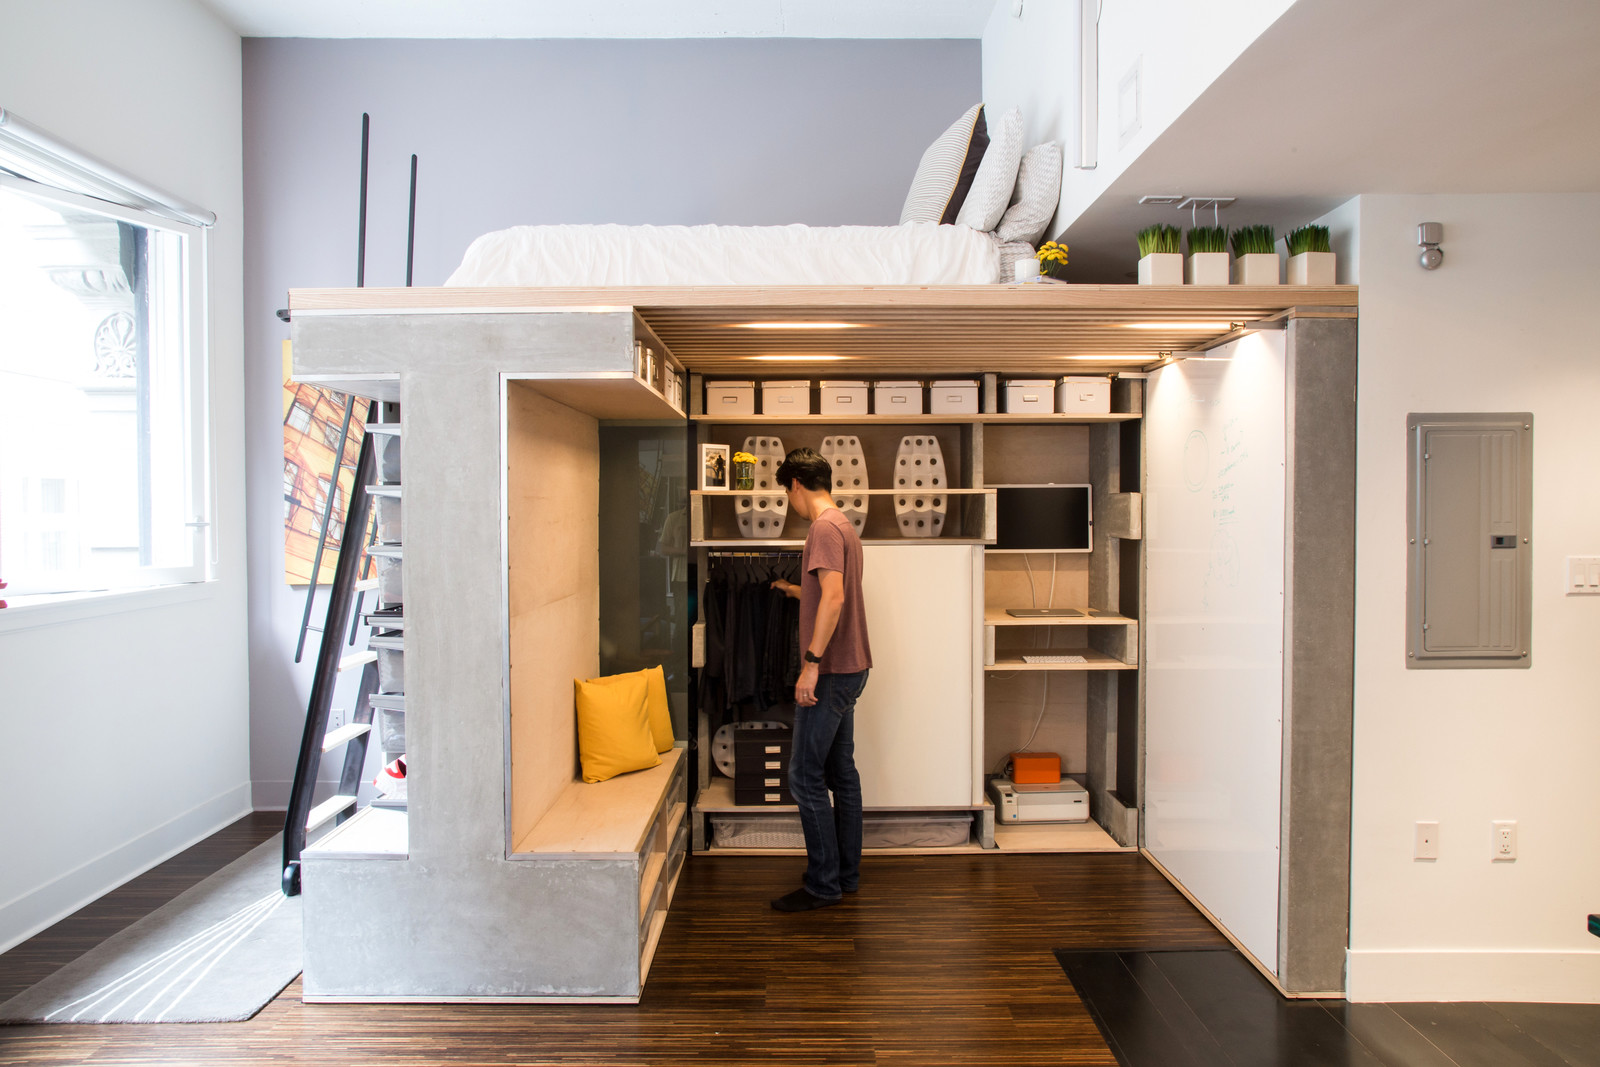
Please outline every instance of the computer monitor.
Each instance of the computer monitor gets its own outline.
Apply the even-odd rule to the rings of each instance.
[[[1058,485],[996,485],[997,515],[995,550],[1086,552],[1092,551],[1091,486],[1084,484]]]

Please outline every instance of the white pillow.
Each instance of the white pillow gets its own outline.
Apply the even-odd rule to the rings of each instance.
[[[913,222],[950,223],[954,221],[976,173],[988,142],[981,103],[969,109],[926,150],[921,159],[899,221],[903,224]]]
[[[990,140],[955,222],[983,232],[993,231],[1005,212],[1017,180],[1023,145],[1023,126],[1020,109],[1013,108],[1002,115],[990,134]]]
[[[1023,241],[1036,246],[1055,213],[1059,198],[1063,163],[1061,146],[1054,141],[1034,146],[1022,159],[1017,178],[1013,202],[1000,219],[995,236],[1002,242]]]

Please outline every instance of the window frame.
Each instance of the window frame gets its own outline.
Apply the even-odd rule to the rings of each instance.
[[[170,216],[67,191],[0,170],[0,188],[56,208],[92,212],[120,222],[177,235],[182,240],[181,267],[182,390],[178,403],[186,418],[183,454],[187,468],[184,509],[192,539],[190,563],[184,566],[102,570],[81,568],[72,583],[25,584],[0,569],[0,580],[8,582],[3,598],[27,598],[23,604],[12,603],[6,613],[35,606],[42,597],[80,597],[86,593],[114,594],[161,587],[190,585],[215,579],[218,558],[215,522],[214,440],[209,393],[211,356],[209,304],[210,282],[210,228],[176,219]]]

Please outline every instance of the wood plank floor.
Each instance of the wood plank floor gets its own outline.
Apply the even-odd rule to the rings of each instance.
[[[1350,1004],[1343,1001],[1286,1000],[1235,950],[1181,950],[1152,952],[1101,951],[1057,953],[1073,985],[1103,1029],[1122,1067],[1600,1067],[1600,1004],[1453,1003]]]
[[[867,858],[861,892],[840,906],[804,915],[779,915],[766,902],[797,885],[803,861],[793,858],[693,857],[685,868],[642,1001],[638,1006],[303,1005],[298,981],[247,1023],[207,1025],[36,1026],[0,1028],[0,1063],[9,1064],[569,1064],[876,1064],[933,1067],[944,1064],[1111,1065],[1117,1062],[1051,952],[1056,948],[1219,948],[1227,943],[1150,865],[1137,855],[968,855]],[[235,825],[0,958],[0,997],[17,992],[275,832],[277,816],[258,814]]]

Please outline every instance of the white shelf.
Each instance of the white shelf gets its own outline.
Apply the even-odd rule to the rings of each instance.
[[[1022,661],[1020,652],[997,655],[995,663],[984,667],[986,672],[1012,671],[1057,671],[1138,670],[1137,665],[1123,662],[1103,652],[1086,648],[1052,648],[1036,650],[1027,654],[1068,655],[1079,655],[1084,657],[1085,663],[1027,663]]]
[[[915,488],[878,488],[843,490],[834,490],[832,496],[874,496],[917,495],[981,496],[994,494],[994,488],[960,488],[919,487]],[[710,498],[729,498],[754,495],[773,496],[787,495],[785,491],[780,489],[725,490],[692,490],[690,495]]]
[[[1007,824],[996,821],[995,829],[996,851],[1005,853],[1134,852],[1135,848],[1119,845],[1103,828],[1091,821],[1076,823],[1039,823]]]
[[[743,425],[799,425],[880,424],[911,425],[918,424],[939,425],[981,423],[988,424],[1098,424],[1140,420],[1141,414],[1119,413],[1106,414],[1042,413],[977,413],[971,414],[878,415],[874,414],[806,415],[696,415],[691,417],[695,423]]]
[[[361,811],[321,839],[304,850],[303,855],[309,858],[405,858],[408,853],[408,817],[404,809],[369,807]]]
[[[1093,613],[1080,616],[1056,616],[1020,618],[1006,614],[1005,609],[993,608],[986,609],[984,619],[985,626],[1124,626],[1132,624],[1136,621],[1115,613],[1102,613],[1093,608],[1080,608],[1076,609]]]

